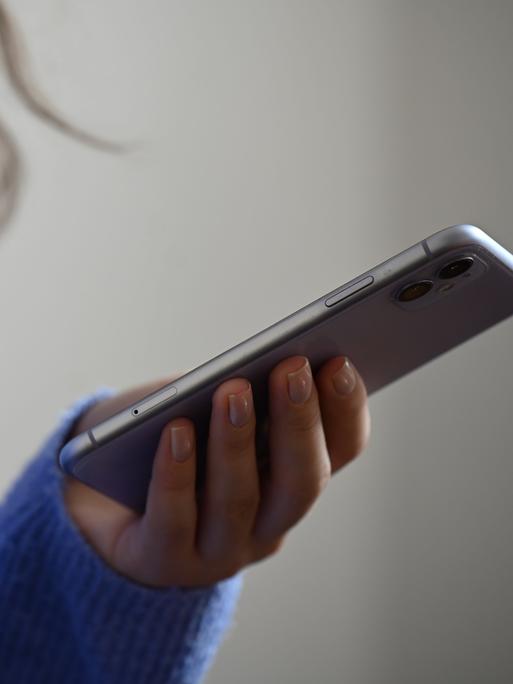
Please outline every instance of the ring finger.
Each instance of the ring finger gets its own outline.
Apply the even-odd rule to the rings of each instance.
[[[293,357],[281,363],[274,369],[269,377],[269,427],[270,473],[263,492],[261,505],[255,525],[254,536],[256,543],[268,543],[280,537],[302,517],[312,505],[329,480],[331,467],[323,429],[317,392],[308,360],[304,357]]]

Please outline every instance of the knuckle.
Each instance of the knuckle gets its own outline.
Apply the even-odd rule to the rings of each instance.
[[[291,507],[301,516],[305,514],[326,488],[331,479],[332,469],[331,462],[327,448],[325,453],[319,458],[294,476],[289,475],[281,480],[277,485],[277,493],[282,500],[290,502]]]
[[[321,414],[318,405],[314,407],[309,406],[305,407],[299,407],[288,412],[287,421],[289,428],[298,433],[310,433],[320,424],[321,418]]]
[[[301,510],[307,510],[312,504],[321,494],[327,486],[331,478],[331,464],[328,457],[318,467],[306,477],[296,478],[287,481],[283,486],[283,494]]]
[[[327,486],[330,478],[326,475],[322,474],[313,480],[310,486],[306,489],[305,496],[307,499],[313,503],[323,492]]]
[[[188,491],[192,486],[192,478],[190,474],[182,472],[177,472],[169,467],[162,466],[156,468],[154,475],[156,478],[159,490],[163,491],[164,493],[169,492],[178,493]]]
[[[336,468],[340,467],[349,463],[354,460],[364,451],[365,445],[363,442],[357,440],[345,442],[343,446],[333,449],[330,454]]]
[[[296,513],[300,517],[305,514],[320,494],[320,488],[317,483],[307,482],[294,482],[283,487],[283,493],[284,499],[290,501],[290,506]]]
[[[250,495],[252,496],[240,497],[228,501],[226,507],[228,516],[240,524],[246,524],[253,521],[258,507],[258,498],[254,495]]]
[[[191,539],[191,530],[189,526],[185,524],[173,523],[175,524],[170,525],[167,531],[167,535],[166,535],[168,544],[174,549],[189,546]]]
[[[217,497],[211,501],[212,509],[218,511],[217,515],[221,516],[233,526],[235,524],[236,528],[247,527],[249,523],[253,521],[259,506],[259,498],[256,492],[246,493],[248,494],[240,494],[236,496],[231,496]]]

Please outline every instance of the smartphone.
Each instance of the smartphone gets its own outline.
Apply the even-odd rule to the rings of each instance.
[[[308,356],[313,372],[333,356],[346,355],[352,360],[364,380],[369,396],[431,360],[513,314],[513,255],[477,226],[463,224],[449,227],[439,231],[316,300],[278,322],[166,385],[66,443],[57,458],[63,471],[108,496],[140,512],[144,511],[154,456],[164,425],[172,419],[181,416],[191,418],[195,425],[198,463],[197,496],[202,494],[212,394],[221,383],[233,377],[246,377],[252,384],[257,426],[256,444],[260,471],[267,468],[267,379],[270,372],[281,360],[294,355]]]

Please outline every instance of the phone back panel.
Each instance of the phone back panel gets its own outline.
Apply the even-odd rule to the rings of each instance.
[[[195,422],[198,459],[198,491],[203,482],[212,393],[221,382],[232,377],[245,377],[252,383],[257,423],[257,450],[261,471],[267,468],[267,376],[276,364],[285,358],[298,354],[308,356],[314,373],[330,357],[345,354],[352,360],[363,378],[369,395],[513,314],[513,256],[481,230],[472,226],[456,226],[437,233],[350,282],[355,283],[372,274],[374,281],[368,288],[328,308],[324,302],[349,284],[328,294],[275,325],[175,381],[176,396],[147,416],[134,417],[132,409],[144,400],[68,443],[60,454],[61,466],[80,480],[139,511],[144,510],[153,459],[162,429],[173,418],[186,415]],[[397,295],[407,284],[427,280],[433,284],[428,294],[409,302],[398,302]],[[452,260],[469,256],[473,259],[472,268],[457,277],[446,279],[438,277],[441,268]]]

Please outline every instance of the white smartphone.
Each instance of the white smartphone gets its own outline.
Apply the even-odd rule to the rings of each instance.
[[[221,383],[233,377],[246,377],[252,384],[257,425],[257,450],[261,471],[266,469],[267,409],[267,379],[270,372],[281,360],[297,354],[307,356],[314,373],[328,358],[346,354],[354,363],[365,383],[369,396],[429,361],[513,314],[513,255],[479,228],[471,225],[456,225],[439,231],[316,300],[282,320],[214,358],[69,441],[59,453],[59,465],[65,472],[97,490],[140,512],[144,511],[154,456],[162,429],[173,417],[186,416],[194,421],[196,433],[198,468],[197,490],[199,494],[203,482],[212,394]]]

